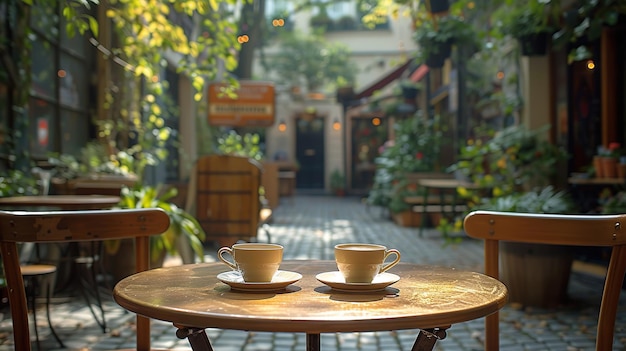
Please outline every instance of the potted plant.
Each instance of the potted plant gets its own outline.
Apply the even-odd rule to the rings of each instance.
[[[598,147],[598,158],[594,158],[594,163],[598,163],[600,169],[595,172],[602,177],[600,178],[616,178],[617,176],[618,167],[619,159],[621,155],[621,145],[616,142],[610,142],[607,148],[602,146]]]
[[[418,95],[418,94],[421,88],[422,90],[422,86],[423,85],[418,82],[417,83],[407,79],[408,80],[402,80],[399,85],[401,90],[402,96],[405,100],[409,100],[414,101]]]
[[[52,172],[53,175],[51,181],[55,192],[61,194],[74,193],[76,184],[82,182],[97,183],[101,182],[106,183],[116,183],[129,186],[136,184],[139,180],[136,171],[143,171],[142,162],[136,161],[130,150],[120,150],[113,157],[108,154],[104,145],[97,141],[93,141],[86,144],[80,151],[78,156],[67,154],[50,154],[47,160],[48,164],[53,167]]]
[[[333,20],[329,16],[325,9],[321,9],[319,13],[310,18],[310,26],[316,29],[319,29],[323,31],[329,31],[333,29],[334,25]]]
[[[422,213],[413,211],[412,209],[412,205],[406,202],[405,199],[410,196],[421,196],[416,183],[411,183],[406,178],[393,183],[391,191],[389,204],[388,207],[395,223],[401,226],[408,227],[419,227],[422,222]]]
[[[601,214],[621,214],[626,213],[626,191],[619,191],[613,194],[602,195],[599,200],[601,207]]]
[[[202,243],[205,239],[206,234],[196,219],[189,213],[169,201],[177,192],[176,188],[171,188],[165,192],[161,192],[161,187],[145,186],[138,185],[133,188],[123,187],[119,207],[125,209],[148,208],[160,208],[167,212],[170,218],[170,226],[168,230],[159,236],[151,236],[151,264],[156,267],[161,265],[166,254],[180,255],[184,263],[194,263],[194,253],[202,262],[204,258],[204,252]],[[105,242],[106,253],[115,257],[108,264],[113,272],[114,279],[118,280],[134,272],[134,259],[131,253],[127,254],[127,250],[133,251],[131,247],[122,248],[124,243],[132,244],[132,241],[117,240]],[[126,262],[123,258],[129,258],[132,262]]]
[[[419,46],[419,56],[430,68],[441,68],[446,60],[451,54],[452,45],[468,45],[473,47],[477,47],[477,37],[474,28],[460,16],[448,15],[447,16],[428,18],[416,21],[417,27],[414,34],[414,38]]]
[[[337,169],[336,169],[331,173],[330,180],[330,186],[334,194],[338,196],[344,196],[345,194],[345,189],[346,181],[345,177],[343,173]]]
[[[527,56],[545,55],[554,29],[549,18],[550,8],[545,3],[538,0],[532,0],[512,8],[506,7],[500,9],[494,15],[502,33],[517,39],[519,43],[521,54]]]
[[[448,168],[448,172],[457,173],[484,189],[491,189],[491,197],[509,195],[549,185],[558,168],[559,163],[567,159],[568,155],[564,148],[547,140],[545,136],[551,126],[545,126],[531,131],[523,125],[513,125],[496,132],[492,128],[478,127],[473,130],[474,137],[467,140],[467,144],[462,147],[455,163]],[[478,203],[480,193],[465,194],[467,189],[458,189],[463,191],[464,196],[469,198],[474,197],[473,203]]]
[[[520,303],[525,306],[548,307],[554,307],[566,301],[567,290],[574,252],[571,246],[565,246],[503,242],[500,245],[501,279],[507,286],[509,290],[509,301]],[[562,191],[558,191],[552,186],[542,187],[530,191],[485,199],[473,210],[488,210],[510,212],[559,214],[575,213],[576,207],[569,193]]]
[[[14,169],[16,170],[9,170],[4,174],[0,174],[0,197],[18,196],[27,195],[37,195],[39,192],[35,178],[22,171]]]
[[[442,140],[445,127],[441,124],[439,115],[429,119],[416,114],[415,118],[409,118],[398,121],[394,124],[395,140],[387,141],[379,149],[379,156],[375,158],[376,169],[374,176],[374,181],[367,200],[369,204],[388,208],[393,213],[397,213],[410,207],[403,201],[407,194],[402,195],[402,186],[406,181],[408,173],[430,172],[438,169]]]
[[[593,43],[599,39],[604,28],[616,26],[626,13],[626,6],[620,1],[615,1],[579,1],[565,9],[562,15],[563,19],[552,37],[553,45],[560,48],[569,46],[568,62],[579,61],[588,59],[594,56],[591,49],[586,46],[590,43]]]

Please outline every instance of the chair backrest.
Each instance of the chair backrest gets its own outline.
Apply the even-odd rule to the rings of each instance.
[[[229,245],[239,240],[249,241],[257,235],[261,205],[259,197],[259,188],[261,184],[262,165],[252,159],[238,156],[213,154],[204,156],[198,159],[195,165],[188,193],[187,211],[194,213],[196,218],[207,234],[207,239],[216,241],[223,245]],[[195,206],[195,212],[191,207]]]
[[[91,210],[87,211],[19,212],[0,211],[0,249],[9,296],[9,301],[13,325],[15,348],[19,350],[30,350],[30,340],[28,320],[28,311],[23,280],[20,267],[17,243],[21,242],[30,243],[60,243],[130,238],[135,238],[136,267],[137,271],[147,270],[149,266],[149,236],[164,233],[169,227],[169,216],[162,209],[132,209],[128,210]],[[150,349],[150,319],[137,315],[137,350],[146,350]]]
[[[517,213],[486,211],[475,211],[466,216],[464,223],[464,230],[470,237],[483,239],[485,247],[485,273],[497,279],[499,278],[499,241],[579,246],[591,246],[612,247],[610,260],[605,280],[597,327],[596,350],[612,350],[615,322],[621,289],[626,271],[626,215],[556,215]],[[486,350],[497,350],[499,346],[499,317],[497,313],[486,317]]]

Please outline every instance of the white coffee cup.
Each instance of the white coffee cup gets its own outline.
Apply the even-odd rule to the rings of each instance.
[[[400,261],[401,253],[396,249],[388,249],[383,245],[359,243],[336,244],[334,251],[337,267],[347,283],[371,283],[377,275],[386,271],[396,265]],[[393,261],[385,263],[386,259],[391,255],[396,255]]]
[[[245,282],[271,282],[282,261],[283,251],[283,246],[276,244],[254,243],[242,243],[235,244],[231,247],[223,247],[218,250],[218,258],[224,263],[233,269],[240,272]],[[223,256],[227,254],[232,256],[233,261],[228,260]]]

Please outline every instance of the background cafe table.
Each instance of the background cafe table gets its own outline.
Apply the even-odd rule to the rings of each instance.
[[[425,227],[427,212],[429,207],[429,196],[438,196],[430,193],[433,190],[439,194],[439,211],[443,219],[448,211],[453,220],[458,212],[462,212],[465,206],[459,203],[457,190],[460,186],[469,189],[479,189],[479,186],[471,182],[455,179],[432,179],[418,179],[418,185],[422,190],[423,199],[421,224],[419,231],[420,238],[423,234],[423,231]],[[451,196],[451,200],[447,201],[446,199],[446,195]]]
[[[42,196],[17,196],[0,198],[0,209],[5,210],[49,211],[54,210],[66,210],[70,211],[81,210],[107,209],[116,206],[120,201],[120,196],[94,195],[44,195]],[[44,256],[47,261],[54,262],[57,267],[55,282],[55,290],[64,290],[76,276],[74,262],[82,262],[91,263],[95,256],[79,258],[78,243],[73,242],[65,245],[49,245]],[[99,325],[105,330],[106,326],[104,310],[101,303],[98,289],[89,289],[83,281],[79,279],[81,283],[81,289],[92,291],[101,314],[99,318],[92,308],[89,308]],[[91,268],[91,282],[95,281],[95,264],[88,264]],[[28,247],[35,247],[28,244],[22,248],[24,254],[28,255]],[[91,250],[95,251],[101,248],[92,246]]]
[[[49,208],[65,210],[85,210],[110,208],[116,205],[120,202],[120,196],[90,195],[46,195],[44,196],[20,196],[0,198],[0,208],[5,209],[15,209],[19,208],[31,210],[39,208]]]
[[[250,331],[306,333],[308,351],[320,350],[320,333],[383,331],[409,329],[421,329],[412,350],[432,350],[437,340],[445,338],[447,329],[450,325],[475,319],[497,312],[507,302],[507,288],[497,280],[482,274],[449,268],[400,263],[388,272],[401,277],[398,281],[380,291],[345,292],[333,290],[316,279],[317,274],[337,270],[335,261],[294,260],[282,262],[280,270],[301,273],[302,279],[278,291],[254,292],[232,290],[215,276],[229,270],[223,263],[203,263],[155,269],[135,274],[124,279],[115,286],[114,298],[119,305],[133,312],[151,318],[171,322],[178,328],[177,337],[188,338],[193,351],[213,350],[204,328],[217,328]]]

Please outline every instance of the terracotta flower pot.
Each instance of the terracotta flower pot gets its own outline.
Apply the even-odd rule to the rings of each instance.
[[[604,157],[602,160],[602,171],[605,179],[606,178],[617,178],[617,158],[613,157]]]
[[[421,218],[421,213],[412,211],[411,210],[407,210],[402,212],[392,214],[393,219],[396,224],[403,227],[420,227],[422,219]]]
[[[602,157],[600,156],[594,156],[593,159],[593,164],[595,172],[596,177],[599,178],[604,178],[603,168],[602,163]]]
[[[505,283],[509,291],[509,302],[515,302],[527,306],[546,308],[553,308],[567,302],[567,291],[574,253],[572,247],[564,246],[506,242],[500,242],[502,268],[500,275],[501,280]]]
[[[626,164],[620,163],[618,164],[617,165],[617,174],[618,178],[626,178]]]

